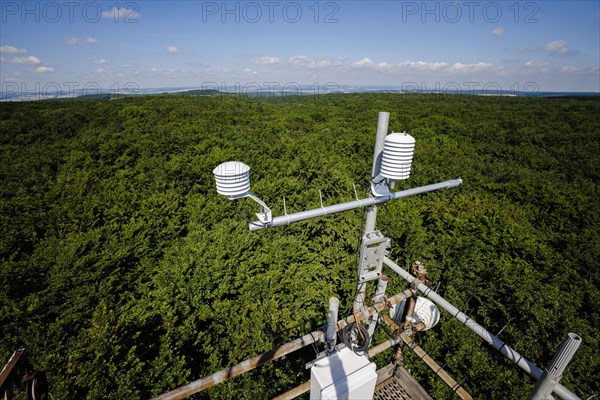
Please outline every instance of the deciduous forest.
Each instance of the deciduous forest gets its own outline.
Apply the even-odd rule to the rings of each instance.
[[[238,160],[250,166],[252,189],[280,216],[285,195],[288,213],[318,207],[320,189],[325,205],[354,200],[353,183],[364,198],[370,174],[378,111],[390,111],[390,131],[408,131],[417,141],[410,179],[399,184],[401,189],[462,177],[461,187],[402,199],[379,208],[378,227],[392,238],[391,258],[405,268],[418,259],[426,264],[439,293],[493,333],[505,328],[499,337],[540,367],[547,366],[566,333],[578,333],[584,341],[560,383],[585,399],[600,392],[600,98],[518,98],[427,94],[342,94],[257,98],[216,94],[209,96],[133,96],[109,100],[73,99],[1,104],[0,111],[0,361],[4,364],[15,349],[26,348],[33,365],[46,368],[53,399],[142,399],[158,395],[308,333],[325,324],[328,297],[337,296],[344,311],[350,306],[355,289],[357,248],[363,211],[358,210],[251,233],[244,218],[254,219],[257,205],[248,199],[232,202],[216,193],[212,170],[223,161]],[[444,311],[439,325],[414,339],[477,399],[525,399],[535,382]],[[316,355],[311,346],[194,396],[199,399],[267,399],[309,379],[304,364]],[[435,399],[453,399],[452,391],[407,350],[406,366]],[[385,269],[390,277],[389,295],[405,288],[404,280]],[[391,351],[378,356],[379,367],[390,361]],[[388,333],[380,328],[377,338],[382,341]]]

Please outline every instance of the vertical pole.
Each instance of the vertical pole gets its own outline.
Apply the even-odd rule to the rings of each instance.
[[[387,134],[389,122],[389,112],[379,112],[378,116],[378,120],[372,168],[372,180],[378,176],[380,172],[381,161],[385,140]],[[367,207],[366,221],[364,231],[364,235],[374,231],[376,226],[377,207],[375,205]],[[359,282],[357,286],[357,294],[355,298],[354,307],[356,311],[365,309],[365,300],[366,282]],[[370,190],[370,197],[375,197],[373,184],[371,181]],[[374,324],[371,324],[370,329],[374,329]]]
[[[379,278],[378,283],[373,301],[380,301],[385,295],[386,290],[389,277],[382,275]],[[370,336],[373,335],[378,323],[379,319],[379,314],[377,313],[371,317],[371,318],[368,330]]]
[[[404,360],[402,348],[403,346],[403,341],[396,346],[396,348],[394,354],[394,363],[397,367],[401,367],[403,364],[403,358]]]
[[[581,337],[574,333],[569,333],[565,339],[564,339],[552,360],[548,368],[548,372],[558,377],[562,377],[564,371],[570,362],[575,353],[578,349],[582,342]]]
[[[389,189],[383,180],[380,174],[380,170],[386,136],[387,136],[389,120],[389,113],[385,112],[380,112],[378,118],[378,122],[374,152],[374,156],[372,170],[372,174],[370,186],[370,195],[373,197],[381,196],[389,193]]]
[[[380,173],[381,160],[384,147],[385,139],[388,130],[389,118],[389,112],[380,112],[378,116],[378,121],[374,151],[371,180],[375,179]],[[367,210],[366,224],[365,229],[365,234],[375,230],[377,209],[376,206],[370,206]],[[374,195],[373,184],[371,184],[370,195],[372,198]]]
[[[380,172],[381,159],[385,141],[385,138],[387,134],[389,121],[389,112],[379,112],[375,146],[374,149],[374,155],[372,171],[372,179],[378,176]]]
[[[367,208],[366,223],[365,222],[364,234],[366,234],[374,231],[375,230],[376,222],[377,210],[377,206],[373,205]]]
[[[13,399],[13,387],[16,373],[24,366],[25,361],[26,357],[26,353],[25,349],[21,349],[14,351],[7,363],[0,372],[0,394],[1,398],[5,400],[9,400]]]
[[[544,369],[543,373],[530,394],[529,400],[540,400],[552,398],[551,396],[554,389],[562,377],[564,371],[582,342],[581,337],[573,333],[569,333],[567,337],[563,341],[559,347],[548,368]]]
[[[327,347],[327,352],[330,353],[334,351],[337,340],[337,325],[339,306],[339,300],[332,296],[329,300],[328,316],[327,323],[326,337]]]
[[[377,301],[381,299],[385,294],[389,278],[385,275],[381,275],[379,278],[378,284],[374,298],[374,301]]]
[[[404,328],[408,328],[411,326],[412,320],[413,315],[416,304],[416,303],[415,299],[410,298],[412,299],[408,299],[405,303],[404,316],[403,326]]]
[[[377,206],[373,205],[368,207],[367,210],[366,220],[363,239],[364,240],[365,235],[375,230],[376,219],[377,213]],[[365,294],[367,283],[365,282],[359,282],[357,286],[357,295],[355,301],[355,311],[363,310],[366,308],[365,303]]]

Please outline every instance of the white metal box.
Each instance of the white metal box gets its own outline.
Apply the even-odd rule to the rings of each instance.
[[[344,348],[339,351],[315,363],[311,370],[311,385],[310,400],[332,400],[336,399],[353,400],[367,400],[373,398],[377,378],[376,365],[370,362],[366,356],[359,356],[347,348]]]

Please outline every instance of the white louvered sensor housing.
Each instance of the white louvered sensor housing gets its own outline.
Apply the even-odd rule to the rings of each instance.
[[[230,197],[235,197],[242,196],[248,193],[250,189],[250,177],[249,173],[250,167],[241,162],[235,161],[230,161],[218,165],[213,171],[215,177],[218,193]]]
[[[399,180],[404,180],[409,178],[414,151],[415,143],[415,139],[404,131],[403,133],[392,133],[386,137],[383,152],[380,171],[381,175],[387,179],[394,181]]]

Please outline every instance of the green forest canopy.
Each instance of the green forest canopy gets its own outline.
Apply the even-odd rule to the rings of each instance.
[[[361,225],[361,210],[251,233],[237,211],[250,218],[257,209],[250,201],[231,202],[216,193],[211,170],[223,161],[238,160],[251,166],[252,190],[272,207],[275,215],[283,214],[282,196],[286,196],[288,213],[317,207],[321,189],[326,205],[354,199],[353,184],[365,195],[379,110],[390,112],[390,131],[407,131],[418,140],[411,178],[399,186],[406,188],[462,177],[465,183],[458,188],[404,199],[380,208],[377,226],[393,238],[391,258],[404,268],[416,260],[425,262],[441,294],[494,333],[507,326],[500,337],[539,366],[546,366],[567,332],[579,333],[584,342],[561,382],[584,399],[599,393],[600,359],[600,98],[510,98],[427,94],[338,94],[259,99],[230,96],[144,96],[105,100],[59,100],[24,103],[3,103],[0,112],[1,202],[0,225],[0,354],[5,361],[16,348],[26,347],[34,365],[47,368],[51,394],[57,399],[138,399],[158,395],[314,330],[325,323],[328,297],[338,296],[344,309],[350,305],[355,282],[356,247]],[[456,321],[443,312],[440,325],[417,338],[420,345],[478,399],[524,399],[535,382]],[[310,348],[200,393],[197,398],[263,399],[280,393],[309,378],[303,364],[315,355]],[[407,357],[407,366],[435,398],[453,398],[452,392],[419,361]],[[401,278],[392,275],[389,294],[404,288]]]

